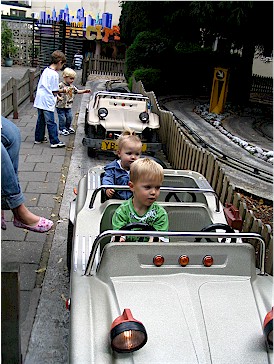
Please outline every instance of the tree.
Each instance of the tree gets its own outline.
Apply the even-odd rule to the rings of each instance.
[[[169,37],[170,42],[171,44],[175,43],[182,38],[184,40],[189,39],[187,40],[199,39],[199,27],[194,27],[193,20],[189,16],[189,7],[192,2],[184,1],[122,1],[121,4],[122,9],[119,23],[121,39],[128,47],[132,44],[135,38],[139,33],[144,31],[161,33],[165,37]]]
[[[169,1],[122,1],[122,10],[120,20],[121,39],[129,46],[131,45],[138,34],[142,31],[155,32],[163,35],[169,39],[170,45],[176,51],[187,45],[191,48],[193,44],[212,47],[213,41],[218,37],[220,41],[216,55],[223,63],[214,66],[224,66],[229,65],[228,60],[232,46],[242,52],[240,64],[234,67],[237,73],[237,83],[235,98],[240,105],[248,102],[252,78],[252,68],[255,50],[259,50],[265,55],[271,55],[273,48],[273,1],[267,1]]]
[[[237,100],[239,104],[244,104],[248,102],[252,79],[252,68],[255,51],[258,50],[268,56],[273,50],[273,1],[225,1],[199,2],[193,1],[190,6],[191,11],[190,15],[199,21],[199,26],[206,31],[209,42],[218,36],[226,40],[227,46],[221,51],[229,52],[232,46],[236,49],[240,49],[242,53],[241,67],[238,73],[238,85],[237,92],[238,96]]]

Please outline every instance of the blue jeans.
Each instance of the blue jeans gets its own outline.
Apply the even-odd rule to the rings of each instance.
[[[15,124],[9,120],[1,116],[2,129],[1,130],[1,209],[6,210],[13,209],[21,205],[25,200],[23,195],[21,189],[18,178],[18,171],[19,153],[20,149],[21,141],[20,131]]]
[[[54,112],[49,111],[41,109],[37,109],[38,111],[38,117],[36,125],[35,134],[35,141],[39,142],[44,141],[46,124],[48,129],[49,139],[51,144],[58,144],[60,141],[58,137],[58,133],[57,124],[55,123]]]
[[[59,122],[59,130],[61,131],[64,129],[69,129],[71,126],[73,117],[72,116],[71,108],[56,108],[58,116]]]

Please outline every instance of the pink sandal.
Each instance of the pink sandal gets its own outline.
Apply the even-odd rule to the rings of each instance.
[[[1,216],[1,228],[2,230],[6,230],[7,229],[6,222],[4,216]]]
[[[21,222],[14,217],[14,219],[13,223],[15,227],[26,229],[31,231],[36,232],[43,233],[48,231],[52,228],[53,224],[53,221],[47,219],[41,216],[37,224],[33,226],[27,225]]]

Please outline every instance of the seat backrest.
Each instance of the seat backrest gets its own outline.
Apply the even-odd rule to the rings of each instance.
[[[194,179],[185,177],[184,178],[176,176],[165,176],[164,179],[162,186],[168,187],[195,188],[199,188]],[[176,192],[176,195],[178,199],[182,202],[201,202],[206,204],[207,202],[205,197],[204,194],[200,193],[177,192]],[[166,201],[166,198],[168,194],[170,197],[169,201],[173,202],[177,201],[176,200],[175,194],[172,195],[168,192],[161,191],[158,201]]]
[[[201,231],[205,227],[212,224],[213,222],[206,207],[202,205],[196,205],[190,206],[189,204],[185,205],[181,204],[181,206],[171,206],[165,205],[164,207],[168,213],[169,223],[169,231],[182,231],[186,232],[191,231]],[[180,240],[180,238],[173,237],[169,240],[174,242]],[[189,236],[188,241],[193,241],[196,239]]]
[[[123,201],[122,200],[116,201],[118,200],[108,200],[105,210],[103,212],[100,224],[100,233],[107,230],[112,230],[112,219],[113,215],[116,210],[120,205]],[[109,238],[104,238],[101,243],[100,246],[100,250],[101,252],[104,247],[110,240]]]
[[[201,231],[205,227],[213,223],[213,222],[205,205],[199,204],[192,205],[188,203],[186,204],[182,203],[178,204],[163,204],[162,205],[160,201],[159,204],[163,206],[167,212],[169,220],[169,231]],[[112,217],[114,213],[117,208],[123,201],[112,201],[108,201],[108,202],[101,219],[100,228],[100,233],[104,231],[112,229]],[[110,241],[108,237],[101,243],[101,250],[105,244]],[[175,241],[180,239],[175,237],[170,240]],[[193,238],[189,238],[189,241],[195,240]]]

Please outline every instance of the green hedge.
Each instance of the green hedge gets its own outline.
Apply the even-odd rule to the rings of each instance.
[[[164,84],[162,75],[162,71],[160,69],[148,68],[141,68],[134,71],[133,74],[134,77],[137,82],[141,80],[143,84],[145,89],[147,92],[152,91],[154,91],[154,93],[159,95],[163,90],[163,86]]]

